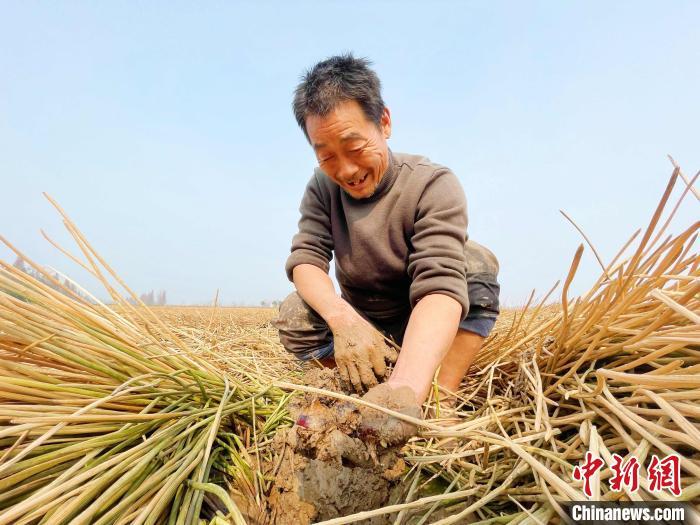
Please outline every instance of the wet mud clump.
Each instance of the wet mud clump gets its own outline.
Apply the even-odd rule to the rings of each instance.
[[[360,414],[356,404],[314,394],[303,394],[290,403],[290,412],[296,425],[277,433],[274,442],[275,459],[271,474],[275,480],[268,501],[273,521],[277,525],[302,525],[378,508],[387,504],[392,490],[407,467],[400,457],[398,447],[385,447],[363,433]],[[308,373],[304,383],[342,393],[341,383],[336,371],[331,369],[319,369]],[[387,523],[384,516],[361,522],[376,525]]]

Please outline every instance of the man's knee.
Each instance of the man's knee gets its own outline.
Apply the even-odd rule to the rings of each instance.
[[[273,325],[281,330],[289,330],[306,329],[312,327],[318,316],[305,301],[301,298],[297,292],[292,292],[281,303],[279,309],[279,316],[273,321]]]
[[[273,321],[272,325],[278,329],[280,341],[284,348],[302,360],[317,359],[327,357],[332,354],[332,335],[326,323],[297,293],[293,292],[287,296],[281,304],[278,318]]]
[[[467,267],[467,281],[470,275],[487,275],[491,280],[496,281],[499,271],[499,264],[495,255],[486,247],[470,239],[466,243],[465,247]]]
[[[468,317],[459,323],[459,330],[473,333],[478,335],[483,338],[485,338],[489,336],[495,325],[496,317],[484,316],[481,311]]]
[[[460,325],[460,329],[471,331],[485,337],[490,333],[500,312],[499,298],[500,292],[500,286],[497,280],[499,269],[498,261],[494,254],[485,247],[473,241],[469,240],[466,247],[467,263],[467,278],[470,309],[466,319]]]

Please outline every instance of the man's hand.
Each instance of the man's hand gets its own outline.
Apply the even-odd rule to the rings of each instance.
[[[353,314],[348,316],[341,320],[330,323],[334,338],[334,356],[340,375],[345,382],[353,385],[357,392],[362,392],[378,384],[377,377],[383,378],[386,371],[386,361],[396,362],[397,352],[386,344],[381,333],[368,322],[353,311]]]
[[[417,432],[416,426],[374,409],[361,406],[360,413],[362,418],[361,429],[367,436],[390,445],[395,445],[404,443]],[[366,392],[362,399],[415,418],[421,418],[421,408],[416,398],[415,392],[409,386],[401,386],[393,389],[388,383],[383,383]]]
[[[293,272],[294,283],[300,296],[310,306],[326,321],[334,336],[334,357],[342,378],[347,383],[351,384],[359,393],[378,384],[375,375],[383,378],[386,371],[386,361],[392,363],[396,362],[397,352],[385,343],[382,335],[366,320],[362,317],[344,300],[336,294],[330,277],[321,269],[309,264],[301,264],[294,267]]]

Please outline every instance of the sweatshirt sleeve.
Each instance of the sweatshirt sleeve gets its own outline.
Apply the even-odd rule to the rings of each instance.
[[[329,268],[329,263],[332,258],[333,242],[331,231],[330,213],[328,205],[324,202],[320,186],[316,174],[314,174],[307,185],[300,206],[301,217],[298,224],[298,232],[292,239],[291,253],[286,262],[285,268],[288,279],[292,281],[293,268],[300,264],[311,264],[318,267],[328,274]]]
[[[440,293],[451,297],[462,305],[462,313],[461,320],[465,318],[469,310],[469,303],[466,278],[465,245],[467,238],[467,220],[466,199],[460,182],[452,172],[446,169],[441,169],[433,174],[424,189],[418,203],[408,259],[408,272],[411,282],[409,295],[412,308],[423,297],[432,293]]]

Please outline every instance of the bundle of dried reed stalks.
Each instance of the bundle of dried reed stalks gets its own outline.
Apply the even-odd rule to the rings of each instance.
[[[245,451],[253,441],[267,439],[284,420],[283,404],[288,396],[251,374],[246,362],[229,359],[228,366],[239,371],[235,374],[223,373],[186,344],[172,329],[144,305],[134,306],[117,292],[107,277],[122,282],[57,206],[83,255],[84,261],[64,252],[104,283],[114,302],[109,306],[75,293],[2,239],[53,286],[41,282],[5,262],[0,262],[0,524],[48,523],[53,524],[197,524],[203,516],[238,524],[246,522],[232,497],[221,486],[236,480],[238,486],[255,486],[260,482]]]

